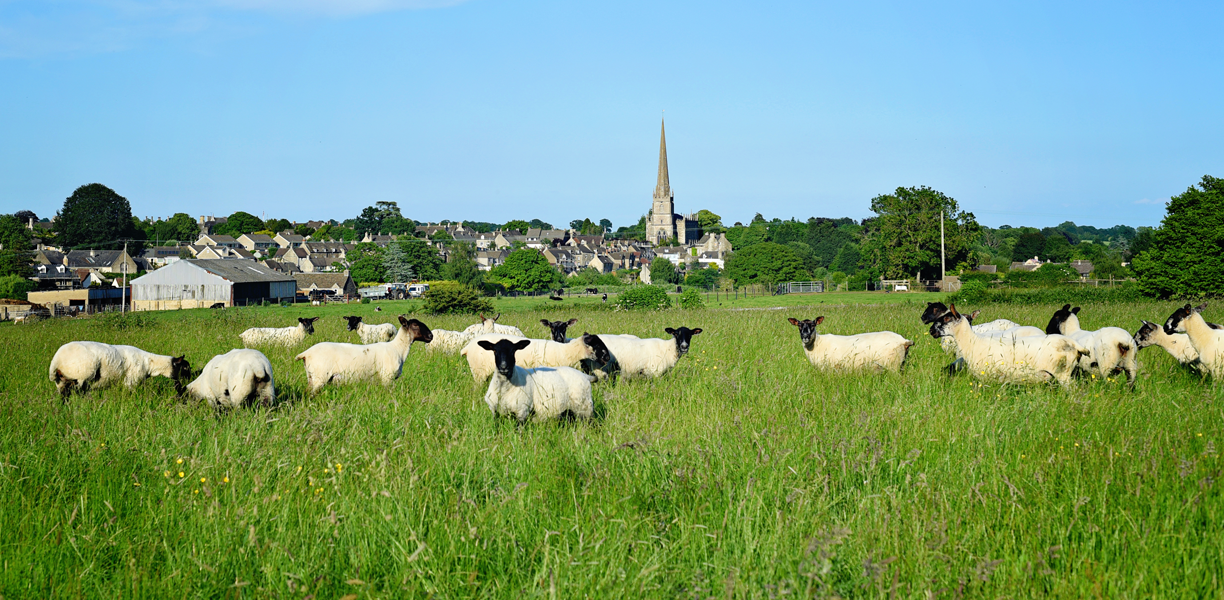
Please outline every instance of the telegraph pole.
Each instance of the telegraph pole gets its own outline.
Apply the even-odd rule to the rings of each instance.
[[[941,207],[940,232],[941,230],[941,289],[946,278],[945,251],[944,228],[944,209]]]
[[[123,260],[121,267],[123,281],[121,291],[121,314],[125,314],[126,302],[126,289],[127,285],[126,274],[127,242],[124,243]]]

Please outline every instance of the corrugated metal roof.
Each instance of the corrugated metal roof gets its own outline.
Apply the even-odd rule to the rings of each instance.
[[[294,278],[290,275],[278,272],[253,260],[238,259],[232,260],[201,260],[193,259],[184,261],[235,283],[285,281],[295,282]]]

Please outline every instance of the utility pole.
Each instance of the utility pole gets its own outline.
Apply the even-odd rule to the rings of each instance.
[[[123,281],[121,291],[121,314],[125,314],[126,302],[126,289],[127,285],[126,276],[127,250],[127,242],[124,243],[124,255],[122,258],[123,262],[121,268]]]
[[[945,252],[944,227],[944,210],[941,206],[940,233],[941,231],[941,288],[946,277]]]

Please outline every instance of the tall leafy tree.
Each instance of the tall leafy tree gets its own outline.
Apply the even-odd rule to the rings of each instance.
[[[720,216],[705,209],[700,209],[697,214],[697,219],[701,230],[705,233],[718,233],[722,232],[724,228]]]
[[[956,201],[942,193],[925,186],[896,189],[893,194],[879,195],[871,201],[871,208],[877,215],[870,223],[871,230],[862,249],[865,262],[889,278],[907,277],[917,273],[926,278],[937,278],[940,274],[940,215],[944,215],[946,262],[949,269],[966,259],[979,232],[979,226],[972,213],[961,211]]]
[[[33,259],[32,232],[27,228],[28,220],[24,222],[14,215],[0,215],[0,277],[13,275],[21,277],[28,277],[33,274],[32,263]]]
[[[543,221],[539,219],[532,219],[529,223],[530,228],[549,229],[554,229],[553,225],[549,223]]]
[[[439,279],[441,275],[441,261],[436,250],[425,241],[414,239],[410,239],[397,242],[391,245],[397,246],[402,250],[406,259],[412,266],[418,278],[424,280],[432,280]]]
[[[136,233],[132,221],[131,207],[128,200],[102,184],[93,183],[79,187],[65,201],[55,220],[55,226],[60,244],[68,248],[118,249],[124,246],[122,239],[133,237]]]
[[[521,248],[511,253],[504,263],[492,269],[489,273],[488,280],[504,285],[507,289],[519,291],[537,291],[551,288],[559,281],[562,276],[560,272],[551,266],[542,254],[530,248]]]
[[[193,243],[199,238],[200,230],[198,222],[186,213],[176,213],[169,219],[155,223],[150,238],[159,243],[174,241],[189,243]]]
[[[402,247],[400,243],[394,243],[387,246],[382,256],[383,266],[385,276],[389,281],[398,282],[407,282],[415,279],[415,273],[412,265]]]
[[[476,252],[473,245],[465,243],[456,243],[450,246],[450,260],[443,267],[443,278],[461,283],[476,289],[482,288],[484,272],[480,270],[475,260]]]
[[[513,220],[506,223],[500,228],[504,231],[514,230],[524,234],[531,226],[529,222],[519,219],[521,220]]]
[[[671,261],[662,257],[656,257],[651,262],[649,266],[651,283],[656,285],[663,284],[672,284],[679,283],[682,278]]]
[[[213,232],[220,235],[229,235],[235,237],[265,229],[265,225],[262,219],[244,211],[238,211],[228,216],[226,222],[217,226]]]
[[[741,250],[736,249],[726,261],[726,274],[739,286],[760,283],[770,284],[774,283],[807,279],[811,276],[804,268],[802,261],[790,248],[771,242],[762,242]]]
[[[1142,291],[1149,295],[1163,298],[1176,297],[1224,296],[1224,251],[1224,179],[1205,175],[1196,187],[1190,187],[1182,194],[1171,198],[1167,206],[1167,213],[1160,227],[1152,232],[1150,246],[1135,257],[1132,266]]]

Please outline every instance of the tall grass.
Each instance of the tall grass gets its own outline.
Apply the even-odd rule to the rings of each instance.
[[[660,380],[595,385],[597,417],[593,422],[515,425],[492,419],[460,358],[413,348],[400,379],[388,389],[372,383],[329,388],[309,398],[296,349],[267,349],[282,403],[273,410],[248,409],[217,417],[205,406],[177,402],[169,381],[153,379],[134,391],[110,388],[61,404],[45,373],[57,346],[76,339],[133,344],[154,352],[186,354],[196,367],[238,344],[237,333],[249,326],[282,326],[303,315],[325,314],[308,342],[356,339],[337,316],[360,313],[372,322],[392,321],[392,312],[351,305],[147,314],[0,327],[0,533],[0,595],[7,598],[42,597],[614,597],[778,597],[786,595],[894,596],[1130,597],[1218,595],[1223,571],[1219,448],[1223,431],[1219,388],[1178,367],[1160,348],[1144,349],[1138,389],[1130,394],[1123,381],[1079,381],[1073,389],[984,385],[940,373],[949,359],[924,332],[917,305],[794,307],[781,311],[582,312],[572,330],[662,336],[664,326],[702,327],[689,355]],[[813,318],[823,313],[830,334],[890,329],[918,341],[900,375],[822,374],[809,367],[788,316]],[[1087,305],[1079,315],[1086,328],[1162,320],[1173,303]],[[1053,306],[988,307],[984,316],[1044,326]],[[541,311],[522,311],[502,316],[531,336],[546,337]],[[462,329],[474,318],[418,316],[433,328]]]

